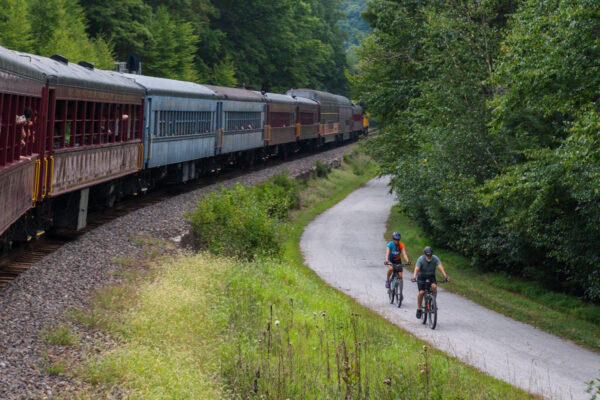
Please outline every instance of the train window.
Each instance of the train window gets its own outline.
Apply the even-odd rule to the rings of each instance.
[[[309,112],[300,112],[300,123],[303,125],[312,125],[316,123],[316,117],[315,113]]]
[[[154,133],[157,137],[190,135],[210,132],[212,117],[212,112],[168,111],[156,111],[154,115]]]
[[[235,112],[231,111],[225,113],[225,131],[237,131],[251,129],[262,129],[262,112]]]
[[[270,112],[270,123],[271,127],[289,127],[295,125],[295,121],[293,119],[294,113],[276,112]]]

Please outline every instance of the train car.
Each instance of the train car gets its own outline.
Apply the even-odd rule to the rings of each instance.
[[[23,217],[34,204],[38,194],[41,164],[40,160],[41,136],[40,115],[32,115],[28,118],[22,119],[26,109],[39,111],[47,100],[46,76],[28,63],[19,54],[0,46],[0,209],[0,251],[9,248],[12,240],[24,240],[26,235],[33,235],[36,231],[27,229],[28,221]]]
[[[337,137],[337,142],[350,140],[352,135],[352,119],[353,107],[351,102],[345,97],[340,95],[336,95],[338,103],[339,113],[340,127],[340,131]]]
[[[206,85],[210,89],[217,93],[219,100],[217,118],[217,129],[218,139],[215,153],[225,155],[232,161],[238,156],[251,157],[256,150],[264,148],[264,130],[266,118],[266,110],[264,97],[259,93],[250,90]]]
[[[297,123],[300,127],[297,137],[300,143],[306,147],[311,148],[318,146],[319,132],[319,105],[314,100],[296,96],[295,98],[297,105]]]
[[[313,100],[319,104],[319,134],[322,143],[328,143],[335,142],[340,132],[340,111],[338,99],[336,95],[325,92],[309,89],[292,89],[286,93],[293,96],[301,97]]]
[[[272,93],[265,93],[264,97],[267,103],[267,124],[265,128],[265,143],[269,148],[270,155],[281,152],[285,154],[295,149],[297,137],[299,133],[299,128],[297,125],[297,109],[298,103],[292,96]]]
[[[89,63],[72,64],[62,56],[43,57],[4,49],[1,54],[19,61],[20,76],[29,71],[36,75],[36,94],[42,84],[41,94],[6,109],[6,118],[17,109],[29,104],[32,116],[30,127],[32,142],[25,145],[25,156],[22,151],[19,158],[35,163],[35,171],[24,174],[21,181],[26,185],[33,180],[33,200],[39,205],[25,216],[26,226],[15,226],[16,233],[10,240],[20,240],[19,235],[31,236],[31,231],[41,232],[49,226],[79,229],[85,226],[89,200],[108,202],[117,198],[116,190],[121,180],[136,173],[141,167],[141,130],[143,106],[143,89],[128,79],[115,77],[106,71],[97,70]],[[4,146],[4,160],[9,160],[10,146]],[[19,87],[18,83],[8,82],[9,91]],[[8,132],[13,129],[7,119]],[[14,150],[12,160],[16,159]]]
[[[352,122],[351,127],[352,135],[352,139],[355,139],[363,133],[363,110],[361,106],[353,102],[352,115]]]
[[[106,203],[111,206],[123,193],[123,188],[132,186],[121,183],[140,170],[142,165],[142,131],[144,91],[141,87],[128,79],[95,68],[92,64],[85,62],[75,64],[60,56],[44,57],[25,54],[31,65],[47,76],[47,109],[41,110],[44,137],[43,142],[44,167],[40,200],[48,198],[41,218],[56,227],[78,229],[85,228],[89,201]]]
[[[207,87],[195,83],[141,75],[121,74],[145,89],[144,130],[142,141],[144,146],[143,159],[144,178],[152,185],[161,180],[166,179],[171,182],[184,182],[194,179],[211,167],[207,161],[214,157],[217,144],[216,124],[217,116],[217,94]]]

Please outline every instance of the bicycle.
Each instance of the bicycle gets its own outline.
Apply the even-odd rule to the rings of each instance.
[[[390,280],[390,284],[388,290],[388,295],[390,300],[390,304],[394,304],[395,299],[397,302],[397,307],[400,308],[403,300],[403,289],[402,280],[399,275],[402,271],[405,265],[400,263],[394,263],[386,262],[385,265],[392,265],[393,271]]]
[[[422,324],[428,323],[429,327],[433,330],[437,324],[437,306],[436,297],[433,293],[431,286],[431,279],[419,280],[412,279],[412,281],[418,283],[425,284],[425,292],[423,298],[423,304],[421,315]],[[448,282],[448,279],[438,282],[438,286],[441,283]]]

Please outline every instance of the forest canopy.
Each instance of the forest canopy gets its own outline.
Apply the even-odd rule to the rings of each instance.
[[[540,282],[547,287],[600,301],[600,115],[599,111],[600,3],[590,0],[498,0],[469,2],[425,0],[406,1],[372,0],[364,15],[374,31],[363,42],[358,70],[352,78],[356,92],[380,125],[382,134],[371,144],[382,165],[382,173],[391,175],[393,188],[405,210],[433,239],[434,244],[456,249],[468,256],[483,270],[503,271]]]
[[[343,0],[131,0],[108,0],[100,2],[93,0],[0,0],[0,44],[7,48],[46,56],[60,54],[75,62],[84,60],[104,69],[113,69],[114,61],[125,61],[129,53],[136,53],[141,57],[143,74],[229,86],[241,86],[272,91],[283,91],[295,87],[309,87],[343,94],[348,92],[348,83],[345,72],[347,65],[343,44],[347,36],[337,23],[344,19]]]

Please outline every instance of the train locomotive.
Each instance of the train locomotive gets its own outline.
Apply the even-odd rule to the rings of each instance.
[[[163,182],[185,182],[227,167],[243,166],[278,155],[284,156],[299,150],[312,150],[353,140],[364,132],[362,108],[342,96],[309,89],[298,89],[281,94],[215,86],[154,77],[101,70],[86,62],[73,63],[58,55],[48,58],[0,48],[0,219],[0,253],[7,251],[17,242],[31,240],[53,227],[79,230],[86,226],[88,208],[95,206],[110,207],[123,197],[139,194]]]

